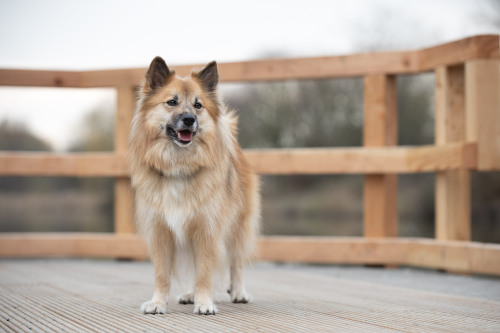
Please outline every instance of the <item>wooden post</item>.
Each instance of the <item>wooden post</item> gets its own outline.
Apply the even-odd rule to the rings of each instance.
[[[435,237],[439,240],[470,240],[470,177],[468,169],[436,172],[436,206]],[[436,78],[436,85],[435,94],[436,99],[435,122],[435,139],[436,145],[442,145],[454,142],[466,141],[465,120],[465,92],[464,69],[463,65],[447,67],[443,66],[437,68],[435,72]]]
[[[467,62],[465,66],[466,82],[466,137],[467,141],[477,142],[478,146],[478,170],[500,170],[500,60],[496,59],[490,59],[488,60],[472,60]]]
[[[117,87],[117,106],[115,122],[115,153],[126,154],[128,149],[128,137],[130,129],[130,125],[133,115],[135,109],[136,99],[134,88],[129,86]],[[133,195],[130,184],[129,177],[120,177],[115,179],[114,221],[115,234],[129,234],[134,232]]]
[[[395,77],[382,74],[366,76],[364,80],[364,146],[371,147],[392,146],[397,144],[397,110],[396,81]],[[398,232],[397,217],[397,175],[390,174],[365,175],[364,188],[364,237],[397,237]]]

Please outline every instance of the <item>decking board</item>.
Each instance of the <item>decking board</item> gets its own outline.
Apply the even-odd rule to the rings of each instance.
[[[0,260],[0,331],[13,332],[55,331],[88,332],[162,332],[166,331],[185,332],[435,332],[500,332],[500,278],[456,277],[437,272],[408,269],[373,269],[360,267],[285,265],[257,264],[245,271],[247,288],[254,298],[250,304],[232,304],[224,291],[225,281],[214,295],[220,312],[215,316],[200,316],[192,313],[193,306],[176,304],[175,296],[183,290],[176,286],[172,292],[167,315],[144,315],[139,312],[139,305],[151,296],[153,289],[153,268],[149,262],[120,262],[109,260]],[[480,288],[489,290],[484,295]]]

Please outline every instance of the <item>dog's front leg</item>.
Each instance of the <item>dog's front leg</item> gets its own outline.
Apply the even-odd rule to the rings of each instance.
[[[167,228],[165,225],[159,223],[153,228],[151,228],[150,232],[146,235],[149,253],[155,269],[155,290],[152,299],[142,304],[141,309],[144,314],[162,314],[166,313],[166,306],[171,284],[171,277],[174,265],[175,255],[175,246],[172,233]]]
[[[217,313],[217,309],[213,302],[212,295],[212,281],[214,270],[218,262],[218,247],[215,240],[204,237],[203,241],[194,242],[194,248],[196,260],[196,281],[194,297],[194,314],[214,315]]]

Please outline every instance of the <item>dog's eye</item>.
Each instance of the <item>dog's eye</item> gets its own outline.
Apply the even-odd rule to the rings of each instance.
[[[202,108],[202,104],[198,102],[197,101],[194,105],[195,108],[199,110],[200,109]]]
[[[166,103],[170,106],[176,106],[178,104],[177,101],[172,99],[173,100],[168,100]]]

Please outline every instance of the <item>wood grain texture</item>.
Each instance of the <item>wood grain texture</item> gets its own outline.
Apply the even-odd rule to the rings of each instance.
[[[363,233],[365,237],[397,237],[398,233],[397,190],[397,186],[398,182],[397,175],[367,175],[364,180],[363,195],[364,204],[363,205]]]
[[[436,238],[440,240],[470,240],[470,177],[468,169],[436,172],[436,213],[435,228]],[[439,67],[436,71],[436,114],[435,119],[436,145],[442,145],[466,141],[465,114],[465,84],[464,65],[448,67]]]
[[[496,170],[500,170],[500,60],[474,60],[466,63],[466,109],[467,119],[466,136],[468,141],[474,142],[478,142],[478,170],[491,171]]]
[[[339,148],[266,149],[258,149],[244,150],[245,156],[255,171],[260,174],[366,174],[389,173],[414,173],[462,169],[460,168],[475,169],[476,157],[476,147],[475,143],[458,143],[439,146],[397,147]],[[128,177],[128,168],[127,159],[124,154],[108,153],[64,153],[14,152],[0,151],[0,175],[7,176],[67,176],[90,177]]]
[[[38,70],[16,69],[0,69],[0,86],[43,87],[82,87],[80,76],[80,72],[74,71]]]
[[[218,64],[222,82],[245,82],[268,81],[298,79],[318,79],[340,77],[362,76],[381,73],[392,74],[405,74],[431,71],[437,66],[458,64],[473,59],[499,59],[499,44],[497,35],[480,35],[456,41],[419,50],[392,52],[383,52],[336,56],[315,57],[307,58],[261,60]],[[138,84],[143,80],[146,68],[131,68],[133,69],[100,70],[76,72],[60,71],[39,71],[8,69],[0,69],[0,85],[9,86],[86,87],[116,87],[126,85],[130,86]],[[193,68],[202,68],[204,64],[173,66],[169,64],[173,68],[181,75],[189,75]]]
[[[0,252],[3,257],[86,257],[103,258],[124,257],[134,259],[143,259],[147,258],[147,251],[145,245],[137,235],[129,234],[81,233],[4,233],[0,235]]]
[[[375,147],[392,146],[397,145],[397,124],[398,120],[397,113],[397,104],[396,81],[395,76],[382,75],[374,75],[366,76],[364,80],[364,113],[363,142],[365,147]]]
[[[186,291],[184,284],[173,284],[166,315],[145,315],[139,312],[139,305],[149,297],[153,289],[153,268],[151,263],[85,260],[4,260],[0,262],[0,326],[3,332],[127,332],[252,332],[337,332],[341,333],[356,332],[386,333],[391,332],[474,332],[495,333],[500,330],[498,318],[500,303],[498,299],[475,290],[488,288],[491,294],[498,294],[498,287],[491,281],[477,277],[458,278],[433,272],[412,270],[383,270],[347,267],[312,267],[300,265],[282,265],[258,264],[245,270],[246,287],[253,297],[249,304],[232,304],[225,290],[226,285],[215,283],[214,297],[219,313],[215,316],[192,315],[193,306],[175,303],[174,297]]]
[[[136,95],[134,86],[121,86],[117,88],[117,108],[115,114],[115,123],[114,142],[116,154],[126,154],[128,150],[128,139],[131,123],[135,109],[136,103]],[[115,233],[124,234],[133,233],[135,229],[133,208],[134,206],[132,188],[128,177],[120,177],[115,179],[114,208],[114,225]]]
[[[0,175],[7,176],[52,176],[105,177],[128,176],[128,171],[127,159],[124,154],[106,153],[54,153],[32,152],[20,152],[0,151]]]
[[[471,59],[498,59],[500,56],[500,50],[499,35],[479,35],[423,49],[418,52],[418,66],[420,71],[429,71],[441,66],[451,66],[461,64]]]
[[[448,241],[414,238],[374,238],[352,237],[317,237],[261,236],[256,259],[266,261],[334,264],[381,264],[404,265],[450,270],[457,272],[500,275],[500,244],[485,244],[474,242]],[[144,242],[136,235],[95,234],[83,233],[11,233],[9,234],[0,234],[0,257],[18,258],[49,257],[82,257],[105,258],[123,257],[135,259],[144,259],[148,257]]]
[[[396,77],[387,75],[369,75],[364,78],[364,112],[363,141],[365,147],[374,147],[393,146],[397,144],[397,110]],[[398,232],[397,209],[397,175],[377,174],[365,176],[363,197],[364,237],[396,237]],[[391,164],[387,159],[384,163]]]
[[[134,219],[134,198],[129,178],[122,177],[115,179],[114,190],[114,231],[118,234],[125,234],[134,233],[136,229]]]

